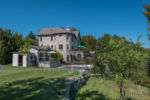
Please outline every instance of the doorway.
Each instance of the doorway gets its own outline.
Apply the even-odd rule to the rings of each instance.
[[[23,62],[23,56],[21,55],[19,55],[18,64],[18,66],[22,66]]]

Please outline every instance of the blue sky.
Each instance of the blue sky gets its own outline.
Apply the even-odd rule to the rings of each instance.
[[[40,28],[55,27],[65,27],[69,25],[69,26],[74,27],[78,29],[80,29],[81,35],[90,34],[95,35],[93,36],[99,37],[103,35],[105,33],[116,34],[121,36],[125,36],[126,38],[131,39],[135,42],[136,42],[138,35],[141,35],[141,40],[140,40],[144,45],[142,46],[149,48],[150,48],[150,42],[147,37],[147,33],[148,33],[146,26],[147,26],[146,19],[142,12],[144,10],[142,6],[143,3],[147,3],[149,1],[147,0],[0,0],[0,26],[5,29],[10,29],[14,32],[17,31],[25,36],[31,31],[33,31],[36,35]]]

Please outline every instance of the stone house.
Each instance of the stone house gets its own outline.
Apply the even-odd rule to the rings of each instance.
[[[56,51],[60,52],[63,56],[64,58],[64,62],[69,63],[78,60],[78,61],[84,58],[83,52],[80,47],[79,49],[78,47],[80,44],[81,37],[80,36],[80,31],[78,30],[71,30],[70,27],[63,28],[59,27],[55,27],[57,28],[48,28],[40,29],[40,30],[38,34],[38,42],[39,46],[31,46],[29,50],[30,54],[22,55],[21,52],[13,52],[13,56],[12,65],[15,66],[21,66],[25,67],[30,66],[49,67],[56,67],[60,65],[60,63],[59,59],[56,59],[56,55],[48,52],[52,51]]]
[[[40,30],[38,34],[38,38],[39,46],[47,46],[51,48],[52,50],[56,50],[60,52],[63,56],[64,57],[64,61],[68,63],[72,62],[76,60],[80,60],[83,59],[83,51],[79,50],[78,45],[80,45],[81,38],[80,35],[80,31],[78,30],[74,30],[70,29],[70,27],[63,28],[61,27],[57,27],[55,28],[48,28],[40,29]]]

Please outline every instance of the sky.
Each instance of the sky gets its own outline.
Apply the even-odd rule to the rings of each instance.
[[[5,29],[10,29],[14,32],[18,32],[23,34],[23,36],[25,36],[31,31],[36,34],[38,34],[38,30],[42,28],[55,27],[64,27],[69,26],[73,28],[74,27],[80,30],[81,35],[91,34],[98,38],[102,36],[106,33],[113,34],[111,35],[116,34],[120,36],[124,36],[128,39],[130,39],[135,42],[136,42],[139,35],[141,35],[141,40],[139,41],[143,43],[143,47],[150,48],[150,41],[148,40],[147,33],[148,35],[147,26],[147,21],[145,17],[142,12],[144,9],[142,5],[142,4],[147,3],[149,3],[148,0],[0,0],[0,26]]]

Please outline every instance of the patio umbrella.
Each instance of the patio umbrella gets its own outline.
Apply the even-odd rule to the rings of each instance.
[[[57,53],[55,51],[51,51],[47,53],[52,53],[50,54],[55,53]]]
[[[85,47],[82,45],[78,45],[79,48]]]
[[[50,57],[51,59],[51,55],[54,54],[54,58],[56,58],[56,53],[58,52],[52,51],[47,52],[50,53]]]

